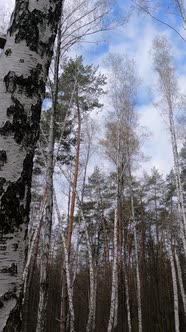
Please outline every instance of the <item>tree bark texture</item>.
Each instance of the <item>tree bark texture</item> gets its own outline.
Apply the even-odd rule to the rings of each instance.
[[[21,316],[20,312],[22,287],[22,275],[25,258],[25,242],[29,217],[30,195],[33,156],[36,143],[38,137],[41,106],[45,91],[45,84],[52,55],[61,5],[61,0],[52,1],[17,0],[14,12],[11,21],[4,50],[0,56],[0,222],[0,331],[20,331],[21,325]]]

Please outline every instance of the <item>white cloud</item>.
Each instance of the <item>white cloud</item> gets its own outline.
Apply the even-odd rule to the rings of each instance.
[[[144,155],[151,158],[148,162],[144,163],[143,167],[146,171],[150,172],[153,166],[154,167],[158,168],[161,173],[166,174],[169,172],[173,165],[173,160],[172,156],[171,143],[169,138],[170,136],[168,128],[164,120],[161,115],[159,110],[158,110],[152,105],[147,105],[140,108],[140,124],[147,127],[150,130],[151,134],[147,139],[142,149],[144,153]]]
[[[142,99],[140,99],[140,105],[136,106],[140,114],[140,124],[147,127],[152,132],[152,136],[147,139],[143,148],[145,155],[151,156],[151,160],[144,164],[144,169],[149,170],[154,166],[158,168],[163,174],[168,173],[173,164],[169,137],[169,133],[159,113],[149,102],[149,100],[145,100],[145,96],[149,96],[149,89],[153,89],[156,83],[155,76],[152,69],[152,60],[150,52],[153,39],[158,33],[166,35],[173,46],[173,52],[176,58],[176,63],[178,66],[178,79],[179,85],[183,93],[186,85],[186,79],[184,75],[186,72],[186,64],[184,60],[186,52],[186,47],[182,40],[171,30],[167,27],[159,24],[146,15],[133,14],[128,24],[121,28],[119,28],[115,31],[102,33],[96,36],[91,36],[90,41],[97,39],[107,39],[107,44],[108,52],[112,52],[122,54],[127,54],[129,58],[134,58],[139,75],[143,81],[143,87],[140,91]],[[107,74],[107,70],[104,66],[103,61],[105,57],[105,48],[97,52],[96,45],[92,44],[81,44],[81,46],[77,46],[69,55],[80,53],[86,56],[86,62],[90,61],[101,65],[100,70]],[[1,16],[8,12],[10,13],[14,6],[14,0],[10,0],[6,2],[1,0],[0,5],[0,10]],[[100,125],[102,118],[106,116],[106,111],[105,110],[103,116],[98,116]],[[109,102],[107,98],[106,103],[106,109],[109,109]],[[153,92],[151,99],[156,97]],[[123,11],[125,8],[123,4]]]

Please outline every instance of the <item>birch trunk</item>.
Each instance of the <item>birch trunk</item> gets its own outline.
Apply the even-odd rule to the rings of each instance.
[[[24,292],[23,311],[23,324],[22,328],[23,332],[27,332],[29,328],[28,322],[29,320],[29,307],[30,289],[33,277],[34,270],[36,263],[38,250],[40,237],[42,223],[42,219],[40,219],[37,227],[35,231],[33,239],[30,247],[28,256],[25,268],[24,269],[23,275],[24,287],[23,294]]]
[[[176,265],[177,269],[178,279],[180,290],[182,301],[183,303],[184,313],[186,317],[186,295],[185,293],[183,281],[181,268],[179,258],[176,252],[176,249],[175,251],[175,255],[174,253],[175,257]]]
[[[177,281],[175,265],[173,255],[172,249],[170,241],[169,240],[168,247],[168,254],[170,262],[171,268],[172,281],[173,289],[173,294],[174,306],[174,310],[175,328],[175,332],[180,332],[179,312],[179,305],[178,294]]]
[[[167,115],[169,123],[170,136],[171,140],[172,151],[174,163],[175,178],[176,184],[176,189],[178,208],[178,218],[180,230],[180,233],[183,245],[184,252],[186,257],[186,217],[184,209],[184,203],[183,192],[180,174],[181,174],[180,170],[178,150],[176,133],[174,119],[174,111],[178,104],[178,92],[177,81],[175,73],[175,69],[169,49],[169,45],[166,39],[164,37],[155,39],[154,44],[154,61],[155,69],[159,76],[160,86],[162,93],[163,97],[162,101],[165,103],[167,111]],[[181,6],[181,1],[174,0],[178,2]]]
[[[115,297],[116,295],[115,306],[114,321],[113,327],[114,329],[117,328],[118,322],[118,270],[117,268],[116,275],[116,280],[117,280],[116,284],[116,288],[115,295],[116,293]]]
[[[85,231],[86,240],[87,244],[88,252],[89,270],[90,278],[90,286],[89,305],[89,311],[87,324],[86,328],[86,332],[92,332],[95,330],[93,329],[95,326],[95,318],[96,298],[96,280],[94,276],[94,269],[93,258],[90,240],[88,230],[84,216],[81,208],[80,206],[80,210],[82,221],[83,227]]]
[[[0,166],[0,218],[1,222],[0,229],[1,236],[0,241],[0,331],[20,331],[21,323],[20,306],[21,308],[22,278],[23,269],[25,258],[25,242],[27,231],[27,226],[29,217],[30,197],[30,192],[33,157],[35,147],[38,136],[41,105],[45,90],[45,84],[48,72],[48,68],[51,60],[61,4],[60,0],[53,2],[41,0],[40,2],[33,0],[17,0],[14,13],[12,17],[5,47],[0,56]]]
[[[69,253],[70,251],[71,245],[71,241],[73,229],[75,204],[76,197],[77,179],[78,181],[79,163],[80,148],[81,138],[81,117],[78,99],[78,91],[77,93],[77,112],[78,122],[77,141],[76,154],[76,158],[73,183],[72,193],[71,204],[70,212],[68,229],[67,240],[67,249]],[[77,88],[76,88],[77,90],[79,89]]]
[[[139,271],[138,254],[138,248],[137,241],[136,226],[134,226],[134,233],[135,249],[136,265],[136,269],[137,285],[137,295],[138,311],[138,326],[139,332],[142,332],[142,317],[141,300],[141,293],[140,278]]]
[[[180,170],[179,159],[177,144],[177,140],[174,122],[173,113],[172,107],[170,102],[169,109],[169,119],[170,129],[171,139],[172,149],[174,161],[175,176],[176,182],[176,190],[178,202],[178,210],[180,222],[181,236],[183,244],[185,256],[186,256],[186,219],[184,205],[184,201],[183,192],[180,174],[181,174]]]
[[[124,227],[123,228],[123,263],[124,279],[125,289],[126,299],[127,315],[128,331],[130,332],[132,331],[131,318],[130,300],[129,295],[128,277],[127,272],[127,265],[125,249],[126,250],[125,242],[125,238]]]
[[[114,224],[114,229],[113,250],[113,257],[112,276],[112,284],[111,297],[110,314],[109,319],[107,332],[112,332],[113,327],[114,323],[115,315],[116,302],[117,290],[117,282],[118,284],[117,275],[117,254],[118,250],[117,239],[118,223],[117,208],[115,209]]]
[[[128,331],[130,332],[132,331],[131,318],[130,302],[129,298],[129,294],[128,279],[126,265],[125,267],[126,262],[124,262],[124,280],[125,286],[126,298],[127,314],[127,315]]]
[[[65,262],[65,272],[67,284],[67,290],[69,303],[70,319],[70,332],[74,332],[74,323],[75,319],[73,301],[73,294],[71,282],[70,277],[69,258],[69,257],[66,245],[66,240],[63,231],[61,232],[62,238],[62,242],[64,250]],[[61,219],[59,210],[56,197],[56,195],[54,192],[54,200],[57,214],[58,218],[58,222],[60,222]]]
[[[46,329],[46,321],[48,298],[48,274],[50,250],[51,234],[52,226],[53,204],[53,184],[54,162],[54,152],[55,136],[54,132],[56,109],[57,105],[58,93],[58,77],[60,56],[61,42],[61,30],[59,25],[58,33],[56,54],[55,58],[54,87],[52,91],[52,108],[51,112],[50,125],[48,147],[47,159],[46,180],[46,199],[45,214],[43,222],[43,236],[42,251],[40,269],[40,293],[38,309],[37,323],[36,332],[44,332]]]
[[[138,251],[137,234],[136,229],[136,225],[134,209],[134,205],[133,196],[131,198],[131,206],[132,218],[134,225],[134,241],[135,251],[136,269],[137,287],[137,296],[138,314],[138,328],[139,332],[142,332],[142,316],[141,299],[141,292],[140,279],[139,268]]]

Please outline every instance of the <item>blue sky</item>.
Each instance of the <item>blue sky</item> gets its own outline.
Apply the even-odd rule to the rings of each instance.
[[[135,60],[138,73],[142,81],[138,94],[138,98],[137,111],[139,115],[141,125],[146,127],[151,134],[143,145],[143,151],[146,157],[151,157],[149,162],[144,163],[139,171],[140,174],[143,168],[149,172],[153,166],[157,167],[163,174],[167,174],[170,170],[173,164],[171,147],[168,128],[164,118],[162,116],[160,110],[156,109],[153,104],[157,101],[158,95],[156,90],[157,82],[157,78],[153,71],[151,50],[153,39],[158,35],[166,35],[172,48],[172,53],[175,58],[175,62],[180,89],[183,93],[186,86],[186,43],[171,29],[167,26],[156,21],[146,14],[141,14],[133,11],[128,23],[114,31],[107,32],[100,35],[106,42],[102,45],[83,45],[81,51],[84,55],[87,61],[100,65],[100,69],[106,74],[107,70],[104,66],[104,59],[109,52],[114,53],[118,53],[124,56],[127,55]],[[171,1],[160,1],[165,4],[162,12],[156,11],[152,14],[171,25],[186,38],[186,32],[183,28],[181,19],[176,15],[168,14],[167,10],[172,11],[176,9],[168,7]],[[127,8],[131,5],[131,1],[117,1],[122,8],[124,16]],[[105,118],[105,111],[103,116]]]
[[[143,145],[143,151],[146,156],[151,157],[150,161],[143,164],[142,168],[149,172],[153,166],[157,167],[162,173],[166,174],[172,166],[172,155],[168,130],[167,126],[160,113],[162,113],[153,106],[158,97],[156,90],[157,82],[156,76],[153,72],[152,67],[151,47],[154,37],[158,35],[165,35],[168,39],[172,47],[172,52],[175,58],[179,86],[183,93],[186,88],[186,43],[171,29],[165,25],[159,23],[146,14],[141,14],[132,10],[132,14],[127,24],[113,31],[109,31],[95,35],[90,37],[90,43],[81,43],[70,51],[69,55],[81,54],[84,56],[86,63],[90,63],[99,64],[101,71],[106,74],[108,69],[104,66],[104,60],[109,53],[118,53],[124,56],[126,55],[135,60],[138,73],[142,81],[141,87],[138,93],[138,98],[137,111],[139,115],[141,125],[146,126],[151,135]],[[171,0],[160,1],[164,11],[154,10],[153,15],[173,26],[186,40],[186,32],[183,28],[181,19],[177,15],[175,8],[170,7]],[[115,0],[114,15],[124,16],[132,4],[130,0],[126,1],[122,0]],[[6,0],[0,0],[0,10],[1,16],[6,13],[10,13],[14,5],[14,0],[4,1]],[[109,101],[105,96],[105,109],[103,113],[99,115],[99,123],[103,123],[107,110],[109,110]],[[153,6],[154,8],[157,0],[153,0]],[[175,13],[174,15],[167,13],[167,11]],[[186,9],[186,0],[184,3]],[[96,44],[95,41],[101,41]]]

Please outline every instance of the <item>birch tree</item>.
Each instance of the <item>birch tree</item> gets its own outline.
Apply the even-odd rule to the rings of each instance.
[[[51,60],[61,5],[61,1],[56,1],[52,4],[48,1],[43,1],[37,2],[29,0],[23,2],[17,0],[8,31],[5,47],[0,58],[0,70],[1,74],[0,85],[0,97],[1,110],[0,123],[0,138],[1,142],[0,159],[1,164],[0,193],[1,246],[1,251],[0,260],[1,264],[0,279],[1,288],[0,301],[0,329],[4,331],[19,331],[21,323],[20,311],[21,301],[22,274],[25,257],[25,243],[28,220],[30,200],[30,191],[33,157],[36,142],[38,137],[41,106],[44,95],[48,69]]]
[[[124,213],[123,209],[124,189],[131,176],[131,170],[133,166],[133,160],[139,149],[139,141],[135,132],[137,125],[137,117],[134,109],[137,89],[137,86],[139,82],[134,69],[134,61],[125,60],[117,55],[111,55],[108,60],[109,67],[111,71],[111,95],[110,95],[114,110],[112,113],[112,120],[107,123],[106,139],[102,140],[101,144],[105,147],[105,151],[111,161],[115,164],[117,172],[117,203],[118,225],[118,252],[120,264],[121,264],[122,242],[123,240],[123,247],[125,251],[125,236],[124,231],[126,227],[124,223]],[[142,327],[141,302],[139,275],[138,268],[136,271],[138,280],[137,287],[139,330],[140,332]],[[131,317],[128,293],[127,278],[125,278],[125,282],[127,299],[126,300],[128,324],[130,330],[131,327]],[[137,256],[137,237],[135,242],[136,254]],[[134,211],[134,207],[131,200],[131,211]],[[123,257],[123,264],[126,264],[125,255]],[[138,267],[138,258],[136,255],[136,264]],[[134,213],[132,213],[132,218],[134,218]],[[129,186],[131,189],[131,185],[129,182]],[[126,268],[124,268],[125,272],[126,274]]]
[[[172,245],[171,241],[170,234],[167,234],[168,250],[168,255],[170,263],[171,269],[172,280],[173,292],[174,313],[175,331],[176,332],[180,332],[180,327],[179,312],[179,308],[178,291],[177,280],[175,263],[174,258]]]
[[[174,114],[178,107],[179,99],[179,95],[174,65],[171,55],[169,51],[170,47],[166,39],[164,38],[156,38],[153,45],[154,66],[159,78],[159,83],[160,91],[162,98],[162,105],[163,109],[166,114],[168,119],[169,129],[171,141],[172,151],[174,163],[174,172],[175,176],[176,188],[178,207],[178,215],[180,231],[183,244],[184,251],[186,256],[186,219],[184,207],[184,201],[182,184],[181,180],[180,159],[179,161],[178,147],[177,136],[175,126],[175,121]]]
[[[107,332],[111,332],[113,331],[113,327],[116,327],[117,317],[118,312],[117,311],[117,304],[118,298],[117,300],[118,294],[117,290],[118,288],[118,280],[117,276],[118,276],[117,270],[118,266],[117,267],[118,261],[118,241],[117,237],[118,229],[118,224],[117,207],[114,212],[114,228],[113,247],[113,257],[112,276],[112,281],[111,296],[110,313],[109,317],[108,326]]]

